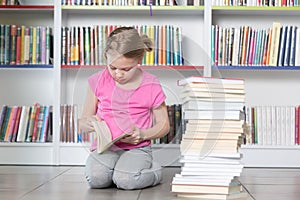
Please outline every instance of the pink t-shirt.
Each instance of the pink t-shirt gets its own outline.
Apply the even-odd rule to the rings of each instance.
[[[89,85],[97,98],[98,98],[97,111],[97,116],[106,122],[111,131],[113,139],[125,132],[132,132],[131,128],[133,124],[140,129],[146,129],[152,127],[153,123],[153,118],[152,109],[158,107],[165,101],[166,97],[158,80],[155,76],[142,70],[142,81],[139,87],[133,90],[125,90],[117,87],[112,77],[107,68],[94,74],[88,78]],[[147,140],[136,145],[120,142],[115,143],[115,146],[111,148],[111,150],[122,149],[130,149],[150,145],[151,141]],[[95,150],[97,146],[96,141],[94,141],[91,147],[91,151]]]

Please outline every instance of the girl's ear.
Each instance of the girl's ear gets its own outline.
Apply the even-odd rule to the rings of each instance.
[[[138,58],[138,64],[142,64],[142,61],[144,56],[142,56]]]

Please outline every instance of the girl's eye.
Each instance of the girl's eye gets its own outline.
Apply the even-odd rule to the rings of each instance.
[[[116,70],[118,68],[112,67],[110,64],[109,67],[111,70]]]

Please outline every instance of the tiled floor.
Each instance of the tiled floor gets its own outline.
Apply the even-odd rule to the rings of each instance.
[[[180,168],[164,168],[164,178],[162,183],[156,187],[139,190],[129,191],[119,190],[115,188],[103,189],[89,189],[84,177],[83,171],[83,167],[60,167],[38,166],[0,166],[0,200],[17,200],[15,199],[30,200],[90,200],[94,199],[109,200],[119,199],[124,200],[163,200],[178,199],[175,195],[170,192],[170,183],[175,173],[180,172]],[[250,193],[248,200],[300,200],[300,169],[287,169],[245,168],[240,179],[244,187]]]

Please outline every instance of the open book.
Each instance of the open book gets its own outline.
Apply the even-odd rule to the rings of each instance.
[[[93,121],[92,123],[94,128],[96,132],[97,144],[97,152],[100,153],[104,152],[105,151],[111,147],[114,143],[120,140],[125,137],[130,135],[131,134],[125,133],[112,140],[112,136],[110,130],[105,121]]]

